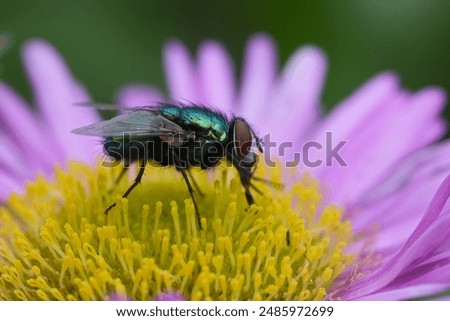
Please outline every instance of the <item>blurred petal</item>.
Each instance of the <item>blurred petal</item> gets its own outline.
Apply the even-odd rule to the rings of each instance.
[[[398,92],[398,79],[396,75],[387,71],[371,79],[365,84],[354,92],[350,97],[335,107],[331,113],[318,125],[312,136],[313,140],[318,141],[314,139],[316,135],[320,137],[324,131],[331,131],[336,139],[342,140],[348,138],[350,133],[354,131],[366,117],[375,111],[381,106],[389,102],[391,98],[396,96]]]
[[[164,48],[163,53],[165,72],[167,82],[170,95],[170,97],[176,100],[188,100],[194,102],[199,100],[199,94],[198,81],[196,71],[190,55],[186,47],[180,41],[169,41]]]
[[[28,170],[32,171],[43,171],[48,172],[53,170],[53,161],[59,157],[57,149],[52,148],[52,141],[47,138],[45,126],[40,126],[42,122],[21,97],[14,92],[10,87],[5,84],[0,82],[0,120],[2,128],[10,138],[10,141],[14,143],[16,150],[20,151],[21,157],[28,159],[33,159],[34,161],[28,163]]]
[[[174,292],[167,292],[169,293],[164,293],[159,295],[152,300],[156,301],[185,301],[186,299],[184,296],[178,293]]]
[[[119,105],[127,107],[153,106],[162,101],[163,97],[161,93],[155,89],[149,86],[137,84],[133,85],[128,85],[121,88],[118,93],[116,100]]]
[[[26,163],[24,160],[24,156],[18,148],[20,145],[16,143],[7,137],[0,134],[0,145],[5,152],[0,153],[0,169],[8,173],[10,176],[15,178],[18,183],[22,182],[27,179],[30,179],[34,176],[35,170],[33,167],[34,164]]]
[[[271,38],[264,34],[260,34],[251,38],[247,45],[244,58],[239,103],[237,103],[235,111],[252,122],[258,123],[261,117],[261,108],[266,105],[271,98],[273,90],[272,86],[275,80],[277,69],[277,64],[278,60],[275,45]]]
[[[326,162],[327,133],[331,133],[334,144],[352,139],[357,135],[362,121],[375,113],[378,109],[387,104],[394,98],[398,96],[398,84],[397,77],[391,73],[383,73],[370,80],[347,99],[334,108],[330,115],[324,118],[311,130],[311,134],[307,135],[303,144],[313,142],[323,149],[310,148],[303,156],[312,162],[319,161]],[[325,176],[330,174],[326,172],[334,171],[336,166],[317,166],[313,167],[309,166],[307,170],[317,176]]]
[[[408,98],[405,94],[398,96],[390,102],[381,107],[377,114],[362,121],[357,131],[341,151],[340,155],[344,160],[348,160],[348,166],[334,165],[322,173],[321,178],[326,184],[340,186],[333,193],[331,200],[345,205],[349,200],[356,201],[365,193],[377,186],[378,182],[385,172],[403,157],[437,140],[446,130],[441,120],[436,120],[438,112],[442,110],[445,100],[445,96],[440,90],[426,89]]]
[[[128,297],[127,296],[115,293],[113,293],[109,295],[103,300],[108,301],[129,301],[132,300]]]
[[[50,45],[43,41],[37,40],[27,42],[23,51],[24,59],[29,78],[33,88],[34,97],[39,108],[42,112],[45,120],[49,127],[57,144],[59,149],[63,152],[64,157],[57,160],[59,162],[63,162],[65,158],[69,158],[86,162],[92,162],[95,148],[86,137],[72,134],[71,130],[100,120],[94,109],[75,107],[73,103],[91,101],[83,88],[75,81],[60,55]]]
[[[0,168],[0,200],[4,200],[8,198],[10,196],[11,192],[15,192],[20,193],[23,191],[23,182],[19,181],[19,180],[8,172]]]
[[[320,96],[321,96],[326,74],[326,58],[322,51],[314,47],[310,46],[301,48],[292,55],[284,69],[282,76],[276,85],[278,91],[270,102],[269,110],[265,113],[260,113],[265,120],[261,122],[265,124],[274,124],[272,133],[276,141],[283,142],[290,142],[297,141],[307,133],[309,128],[314,125],[320,113]]]
[[[208,106],[216,107],[225,113],[233,110],[236,102],[235,91],[235,87],[234,68],[233,63],[226,49],[219,43],[212,41],[208,41],[201,45],[198,52],[198,64],[200,91],[200,102]]]

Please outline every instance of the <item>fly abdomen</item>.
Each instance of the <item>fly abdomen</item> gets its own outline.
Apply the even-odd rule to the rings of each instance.
[[[140,159],[142,160],[147,153],[148,149],[147,145],[149,141],[132,140],[129,136],[119,137],[121,138],[113,137],[106,137],[103,147],[104,153],[108,156],[120,161],[124,161],[125,163],[130,164]]]
[[[181,167],[185,169],[189,169],[191,167],[199,167],[203,169],[211,168],[217,166],[221,159],[225,157],[223,145],[216,141],[208,141],[203,139],[201,140],[196,140],[175,149],[179,162],[178,167]]]

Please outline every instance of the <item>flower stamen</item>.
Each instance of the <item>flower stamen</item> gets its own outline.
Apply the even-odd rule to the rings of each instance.
[[[203,172],[194,173],[206,196],[198,199],[202,220],[202,230],[198,229],[194,207],[176,173],[170,169],[148,169],[151,173],[128,199],[115,198],[117,205],[106,217],[103,210],[114,199],[108,191],[118,170],[100,167],[92,169],[84,165],[72,163],[66,171],[57,168],[53,182],[41,177],[27,186],[24,195],[11,195],[6,206],[0,209],[0,298],[7,300],[100,300],[112,293],[138,300],[148,300],[165,291],[178,292],[193,300],[322,300],[335,279],[353,259],[345,250],[352,238],[351,223],[342,220],[341,209],[333,205],[323,207],[318,183],[306,176],[287,192],[274,191],[262,185],[263,195],[256,197],[256,205],[247,207],[242,187],[227,168],[217,168],[214,182]],[[264,169],[274,177],[281,177],[279,169]],[[126,181],[113,188],[115,192],[126,189]]]

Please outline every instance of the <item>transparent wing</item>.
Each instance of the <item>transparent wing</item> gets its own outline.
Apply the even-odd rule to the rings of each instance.
[[[72,132],[78,134],[96,136],[120,136],[124,134],[128,134],[134,136],[155,136],[180,134],[185,134],[185,132],[180,126],[161,115],[158,111],[153,110],[139,109],[141,110],[136,110],[131,113],[117,116],[109,120],[102,121],[94,124],[73,130]]]
[[[152,108],[154,109],[155,107],[146,106],[132,107],[128,107],[112,104],[105,103],[87,102],[82,102],[78,103],[74,103],[73,105],[77,106],[86,107],[90,107],[99,110],[123,111],[131,112],[132,111],[142,109],[147,109],[151,110]]]
[[[103,110],[120,111],[131,112],[135,110],[143,109],[148,110],[154,110],[161,106],[168,105],[173,105],[183,107],[194,105],[198,105],[190,101],[182,102],[176,100],[168,98],[161,98],[156,102],[149,105],[136,106],[130,107],[113,104],[108,103],[94,102],[79,102],[72,104],[76,106],[87,107],[93,108],[99,110]]]

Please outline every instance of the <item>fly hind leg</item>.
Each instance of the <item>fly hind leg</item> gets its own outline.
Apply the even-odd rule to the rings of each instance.
[[[116,186],[117,186],[128,170],[129,167],[126,165],[124,165],[124,166],[116,179],[113,186],[109,189],[108,193],[112,193],[112,192]]]
[[[137,185],[139,185],[142,179],[147,161],[147,157],[143,157],[141,165],[139,171],[133,183],[122,196],[122,198],[127,198],[128,196]],[[116,206],[116,205],[115,201],[114,203],[107,207],[104,214],[108,214],[109,211]],[[119,176],[118,179],[120,179],[126,171],[125,168],[124,169]]]
[[[188,189],[191,198],[194,206],[196,217],[197,224],[200,229],[202,228],[200,215],[199,212],[197,204],[195,200],[194,190],[190,182],[189,177],[189,176],[186,169],[183,165],[181,161],[176,153],[172,152],[173,157],[176,168],[181,172]]]
[[[200,197],[204,197],[205,195],[204,191],[203,193],[202,191],[194,178],[192,174],[189,170],[186,170],[186,172],[189,177],[190,181],[192,181],[192,184],[195,191]]]

